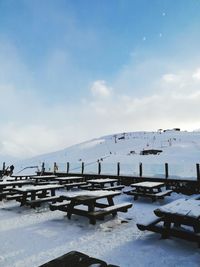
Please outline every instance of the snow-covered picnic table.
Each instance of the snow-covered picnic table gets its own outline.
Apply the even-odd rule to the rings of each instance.
[[[48,194],[49,191],[51,195],[51,197],[55,196],[55,190],[58,189],[65,187],[62,185],[43,185],[41,186],[35,185],[33,186],[29,186],[21,188],[13,188],[12,190],[20,194],[21,196],[22,197],[18,200],[21,202],[21,205],[24,205],[28,203],[28,200],[31,205],[31,202],[35,202],[38,195],[38,192],[41,192],[39,201],[41,202],[42,200],[42,198],[46,198]],[[29,200],[30,197],[30,202]]]
[[[149,222],[145,224],[137,224],[140,230],[147,230],[155,232],[161,233],[163,238],[167,238],[171,236],[177,237],[191,241],[197,242],[200,248],[200,200],[190,199],[179,199],[161,207],[157,208],[154,212],[158,218],[153,221]]]
[[[134,196],[134,200],[137,200],[139,196],[140,197],[148,197],[152,199],[152,201],[154,201],[158,199],[162,199],[166,196],[170,195],[172,192],[172,190],[168,190],[162,191],[161,188],[165,186],[165,184],[160,182],[141,182],[137,183],[131,184],[132,189],[124,193],[126,193]]]
[[[105,219],[103,217],[111,213],[114,217],[118,212],[116,211],[127,212],[128,208],[132,207],[132,203],[126,203],[115,205],[113,198],[121,194],[121,192],[112,192],[104,190],[100,190],[98,191],[87,191],[71,192],[61,196],[62,202],[51,204],[50,207],[51,210],[59,210],[67,212],[67,216],[70,220],[72,214],[84,216],[89,218],[91,224],[95,224],[97,218]],[[100,199],[106,199],[107,203],[98,202],[96,201]],[[87,206],[84,210],[83,206]],[[95,208],[100,208],[96,211]]]
[[[175,201],[174,201],[157,209],[154,211],[156,215],[160,217],[165,216],[171,216],[182,217],[185,219],[187,218],[191,220],[193,219],[195,220],[199,220],[199,224],[200,222],[200,200],[190,199],[180,199]]]
[[[50,181],[55,179],[56,178],[58,177],[55,175],[42,175],[40,176],[32,176],[31,178],[36,181],[37,184],[39,181]]]
[[[103,179],[104,178],[100,179],[91,179],[86,182],[90,183],[92,186],[93,189],[96,185],[97,186],[101,188],[104,188],[105,184],[110,184],[110,186],[114,186],[114,183],[118,183],[118,179],[113,179],[107,178]]]

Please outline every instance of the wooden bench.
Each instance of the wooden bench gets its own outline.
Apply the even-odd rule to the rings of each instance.
[[[61,197],[60,200],[61,201],[63,202],[58,203],[58,202],[50,204],[49,206],[51,211],[58,210],[63,211],[67,211],[67,208],[70,203],[70,201],[66,200],[62,201]]]
[[[2,199],[7,197],[7,195],[14,194],[14,193],[9,190],[4,190],[4,191],[0,193],[0,200],[2,200]]]
[[[91,190],[92,188],[90,184],[84,184],[86,185],[82,185],[78,188],[85,190]]]
[[[165,196],[170,196],[173,191],[174,190],[166,190],[161,192],[155,193],[137,192],[139,191],[134,190],[130,190],[128,191],[124,191],[124,193],[128,195],[132,195],[134,196],[134,200],[137,200],[139,196],[140,197],[148,197],[152,199],[152,202],[156,201],[158,199],[164,199]]]
[[[197,242],[199,249],[200,247],[200,233],[196,233],[191,231],[188,229],[181,227],[182,228],[175,227],[168,229],[163,225],[159,224],[159,223],[163,221],[163,218],[157,218],[149,222],[140,224],[137,224],[138,229],[142,231],[144,231],[146,230],[161,234],[164,239],[171,236],[177,237],[182,239],[190,241]]]
[[[58,184],[58,182],[56,181],[37,181],[39,182],[35,182],[34,185],[45,185],[54,184]]]
[[[114,216],[116,215],[118,211],[123,212],[127,212],[128,209],[132,207],[132,203],[121,203],[123,204],[119,204],[115,205],[100,209],[100,210],[92,212],[91,212],[87,215],[91,218],[100,218],[104,219],[104,215],[105,216],[109,214],[112,214]]]
[[[113,191],[117,190],[121,190],[125,187],[122,185],[118,185],[116,186],[105,187],[101,190],[112,190],[110,191],[114,190]]]
[[[155,229],[155,225],[163,220],[161,219],[163,218],[159,218],[155,217],[155,218],[150,220],[146,222],[141,224],[139,223],[136,224],[139,230],[143,231],[147,230],[157,232],[153,230],[157,229],[157,226]]]
[[[39,207],[42,203],[49,202],[59,201],[60,197],[61,196],[49,196],[51,197],[39,198],[35,200],[31,200],[26,202],[26,204],[31,206],[32,208]]]
[[[81,186],[87,185],[87,183],[85,182],[75,182],[73,183],[65,184],[65,188],[68,190],[74,187],[78,187],[79,188]]]

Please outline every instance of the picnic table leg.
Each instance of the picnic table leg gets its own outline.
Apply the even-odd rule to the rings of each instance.
[[[24,193],[21,199],[21,206],[25,205],[27,197],[27,193]]]
[[[109,206],[114,206],[113,196],[112,198],[112,196],[108,197],[110,196],[107,197]],[[115,211],[112,212],[113,217],[115,217],[117,214],[117,212]]]
[[[94,212],[95,207],[95,203],[89,203],[88,206],[88,213],[93,212]],[[95,225],[96,223],[96,218],[94,217],[90,217],[89,220],[90,224],[91,224]]]
[[[164,219],[163,231],[162,236],[163,239],[167,239],[170,235],[170,231],[171,223],[169,220]]]
[[[35,200],[36,196],[36,193],[35,192],[31,192],[31,200]]]
[[[193,227],[195,233],[200,233],[200,227],[199,222],[197,225],[196,223]]]
[[[47,193],[47,190],[42,190],[41,197],[42,198],[46,197]]]
[[[52,189],[51,192],[51,196],[55,196],[55,189]]]
[[[68,204],[67,215],[68,219],[71,219],[71,216],[73,212],[73,209],[75,205],[75,201],[73,200],[72,199],[69,205]]]

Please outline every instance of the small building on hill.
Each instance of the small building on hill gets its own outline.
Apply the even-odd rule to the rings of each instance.
[[[163,150],[153,149],[150,149],[146,150],[142,150],[140,153],[140,155],[159,155],[162,151]]]

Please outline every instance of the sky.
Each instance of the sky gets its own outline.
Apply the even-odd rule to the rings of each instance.
[[[149,131],[177,127],[188,131],[200,129],[200,55],[199,51],[200,37],[199,27],[200,23],[200,0],[194,0],[94,0],[0,0],[0,94],[1,98],[0,113],[0,155],[8,155],[20,158],[25,158],[58,150],[89,139],[119,132],[138,131],[144,130]]]

